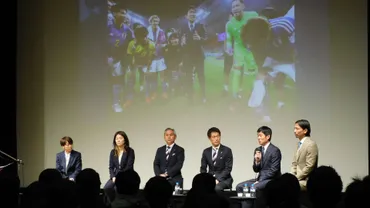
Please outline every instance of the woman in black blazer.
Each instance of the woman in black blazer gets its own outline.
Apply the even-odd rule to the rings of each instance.
[[[113,140],[113,148],[110,153],[109,162],[109,170],[110,178],[107,182],[104,187],[104,189],[114,189],[115,177],[118,173],[118,172],[122,172],[130,169],[134,170],[135,153],[133,149],[129,147],[129,140],[127,134],[123,131],[119,131],[115,133]]]

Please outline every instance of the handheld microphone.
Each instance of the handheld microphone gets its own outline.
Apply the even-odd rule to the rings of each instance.
[[[262,149],[263,148],[259,147],[255,149],[255,151],[254,155],[256,155],[258,152],[261,156],[262,154]],[[260,159],[261,159],[261,158],[260,157]]]

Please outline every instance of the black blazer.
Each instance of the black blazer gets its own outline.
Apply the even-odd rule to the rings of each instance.
[[[185,153],[184,149],[176,144],[174,144],[169,155],[168,162],[166,159],[166,145],[162,146],[157,149],[153,165],[155,175],[158,176],[161,174],[165,173],[165,169],[167,168],[167,173],[170,178],[181,178],[182,180],[182,176],[181,169],[182,169],[185,158]]]
[[[121,163],[119,163],[119,159],[118,156],[115,156],[115,149],[111,150],[109,160],[109,171],[110,177],[111,179],[117,175],[119,173],[117,172],[122,172],[130,169],[134,169],[135,153],[133,149],[129,147],[123,154],[121,159]]]
[[[72,150],[70,154],[69,162],[67,168],[66,165],[65,151],[64,151],[57,153],[56,158],[56,168],[62,175],[62,177],[67,179],[71,178],[76,179],[77,175],[81,172],[82,168],[82,160],[81,153],[77,151],[73,150]]]
[[[199,23],[195,23],[193,31],[190,30],[189,23],[187,20],[181,27],[180,32],[180,41],[183,36],[187,37],[186,38],[186,43],[183,47],[184,57],[187,58],[193,57],[197,58],[201,58],[200,57],[204,59],[205,57],[203,49],[203,46],[205,42],[208,38],[207,32],[204,24]],[[193,40],[193,35],[195,31],[196,31],[201,38],[201,40]]]
[[[258,180],[259,181],[270,180],[278,177],[281,176],[281,161],[282,157],[280,149],[274,145],[270,143],[265,153],[262,157],[262,161],[257,165],[254,159],[253,164],[253,168],[254,172],[259,173]],[[261,146],[260,149],[262,149]]]
[[[214,165],[213,166],[212,157],[212,147],[206,148],[203,152],[201,162],[200,172],[203,173],[207,172],[207,166],[208,168],[208,173],[214,175],[216,179],[220,182],[224,182],[230,185],[231,185],[233,179],[231,175],[231,173],[233,165],[233,157],[232,150],[228,147],[221,144],[218,153],[216,160],[216,164]]]

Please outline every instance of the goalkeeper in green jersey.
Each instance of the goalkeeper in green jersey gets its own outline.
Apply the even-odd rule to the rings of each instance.
[[[239,91],[241,90],[242,83],[242,79],[245,69],[249,71],[253,71],[257,70],[257,68],[252,52],[247,49],[246,48],[241,38],[241,29],[247,22],[251,18],[259,16],[257,12],[251,11],[244,11],[245,7],[243,0],[232,0],[232,9],[233,17],[226,25],[226,37],[227,41],[225,50],[228,55],[233,55],[234,59],[232,74],[232,78],[231,83],[232,83],[231,90],[234,97],[236,98],[240,97]]]

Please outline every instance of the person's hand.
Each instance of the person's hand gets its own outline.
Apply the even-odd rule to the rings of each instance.
[[[69,178],[70,181],[74,181],[74,179],[73,178]]]
[[[258,163],[262,162],[261,161],[262,156],[260,151],[256,151],[255,154],[254,159],[255,157],[255,162]]]
[[[233,65],[233,69],[239,70],[243,70],[244,66],[243,65],[239,66],[237,65]]]
[[[216,185],[217,184],[220,182],[216,179],[215,183],[216,181]]]
[[[113,183],[115,183],[116,177],[113,177],[112,180]]]
[[[227,50],[225,51],[227,55],[232,56],[233,54],[233,49],[231,48],[227,48],[229,49],[225,49]]]
[[[109,66],[113,65],[113,58],[112,57],[108,57],[108,65],[111,65]]]
[[[185,45],[186,43],[186,36],[184,33],[181,38],[181,45]]]
[[[201,38],[197,32],[196,30],[193,34],[193,40],[201,40]]]

